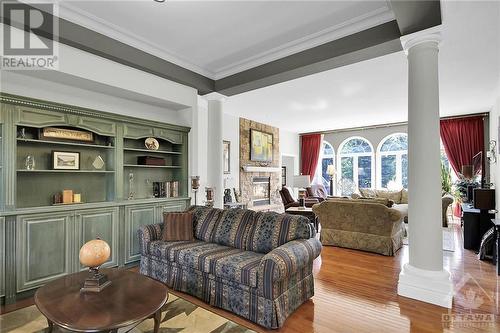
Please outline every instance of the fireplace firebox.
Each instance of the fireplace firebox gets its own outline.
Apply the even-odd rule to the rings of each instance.
[[[254,177],[252,180],[253,193],[252,200],[253,206],[270,205],[270,177]]]

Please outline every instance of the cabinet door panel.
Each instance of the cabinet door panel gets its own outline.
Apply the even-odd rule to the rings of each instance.
[[[127,206],[125,209],[125,264],[130,263],[140,259],[139,241],[137,231],[141,226],[155,223],[155,205],[139,205],[137,206]]]
[[[71,272],[71,260],[73,259],[71,241],[71,218],[69,214],[38,214],[29,216],[19,216],[17,223],[17,286],[18,292],[37,287],[53,279]]]
[[[76,212],[76,219],[79,231],[79,234],[77,248],[77,254],[82,245],[87,242],[98,237],[108,243],[111,249],[111,253],[110,257],[103,267],[112,267],[118,265],[118,208],[111,208],[109,209],[83,210]],[[80,265],[80,269],[84,269],[84,267]],[[78,257],[74,259],[78,262]]]
[[[6,254],[5,251],[5,219],[4,217],[0,217],[0,275],[0,296],[4,296],[5,294],[5,259],[4,259]]]

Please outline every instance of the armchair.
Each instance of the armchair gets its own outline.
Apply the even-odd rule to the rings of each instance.
[[[298,201],[293,198],[288,188],[284,187],[280,190],[280,194],[284,207],[285,210],[291,207],[299,207],[300,205]],[[306,207],[311,207],[320,201],[316,198],[307,198],[306,197],[305,202]]]

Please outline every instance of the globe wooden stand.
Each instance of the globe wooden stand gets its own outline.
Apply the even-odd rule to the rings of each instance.
[[[92,267],[88,269],[91,276],[84,280],[84,286],[79,290],[82,292],[99,292],[111,284],[111,280],[110,282],[105,274],[99,273],[99,267]]]

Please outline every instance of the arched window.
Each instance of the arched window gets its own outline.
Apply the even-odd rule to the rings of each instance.
[[[340,179],[349,179],[353,181],[357,188],[372,188],[374,184],[373,159],[373,148],[369,141],[361,137],[351,137],[342,142],[339,148],[339,158],[337,164]]]
[[[377,187],[382,188],[399,189],[408,187],[408,142],[406,133],[396,133],[388,136],[382,140],[378,148],[378,171]]]
[[[323,184],[325,187],[328,193],[330,193],[330,175],[327,174],[328,165],[335,165],[335,154],[333,146],[327,141],[323,141],[321,153],[320,157],[321,159],[319,164],[318,162],[318,168],[316,172],[316,176],[320,178],[316,183]]]

